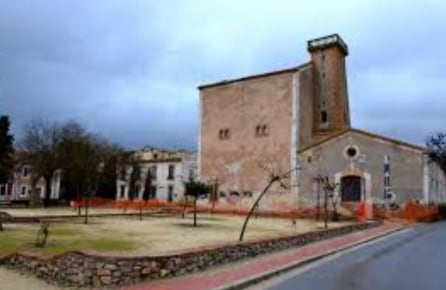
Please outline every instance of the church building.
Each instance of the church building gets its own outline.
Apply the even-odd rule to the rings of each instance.
[[[201,180],[217,184],[219,201],[234,197],[251,201],[266,185],[271,171],[284,172],[294,168],[286,187],[273,186],[262,203],[262,207],[279,208],[286,206],[314,205],[319,197],[318,176],[326,177],[337,186],[337,193],[342,202],[359,202],[362,198],[371,203],[381,202],[386,198],[399,203],[412,199],[422,202],[438,202],[446,200],[446,182],[444,174],[436,164],[430,161],[424,147],[357,129],[351,126],[346,67],[346,58],[349,53],[348,47],[339,35],[335,34],[308,41],[309,62],[293,67],[199,86],[199,105],[200,121],[198,147],[198,169]]]

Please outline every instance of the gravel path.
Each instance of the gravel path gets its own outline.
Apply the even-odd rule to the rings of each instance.
[[[0,289],[5,290],[52,290],[61,289],[61,288],[48,284],[44,281],[31,276],[26,274],[21,274],[20,272],[7,269],[3,267],[0,267],[0,280],[1,282]]]

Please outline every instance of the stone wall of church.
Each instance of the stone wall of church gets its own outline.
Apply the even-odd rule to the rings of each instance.
[[[312,144],[313,134],[313,103],[314,97],[313,74],[313,68],[311,65],[299,70],[299,98],[300,102],[299,107],[299,124],[300,122],[299,131],[299,144],[297,149],[307,147]]]
[[[390,156],[391,180],[391,189],[396,195],[396,202],[402,202],[406,201],[410,198],[419,200],[423,200],[423,155],[421,151],[396,143],[387,142],[380,138],[375,138],[351,131],[302,153],[300,158],[303,169],[301,173],[299,196],[301,201],[305,203],[311,202],[314,203],[316,196],[316,184],[313,179],[319,173],[324,176],[328,175],[333,182],[337,173],[343,176],[360,174],[364,171],[370,174],[370,183],[365,186],[370,190],[372,199],[377,200],[383,198],[384,160],[385,155]],[[348,158],[345,153],[346,148],[351,145],[355,146],[359,151],[356,158]],[[360,161],[363,154],[365,162]]]
[[[445,172],[441,169],[437,163],[430,161],[427,166],[425,174],[427,175],[427,178],[425,186],[427,186],[427,190],[426,203],[438,203],[442,204],[446,203],[446,177]]]
[[[292,85],[294,72],[281,73],[248,79],[217,86],[205,88],[200,91],[201,115],[200,146],[199,153],[200,167],[199,171],[202,180],[211,181],[217,178],[221,181],[218,191],[224,193],[237,192],[242,195],[260,191],[267,184],[268,174],[260,165],[267,166],[271,163],[275,167],[281,170],[289,169],[291,161],[292,101]]]

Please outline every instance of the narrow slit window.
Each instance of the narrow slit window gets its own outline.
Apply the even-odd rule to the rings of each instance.
[[[231,135],[231,133],[230,129],[226,129],[228,128],[219,130],[219,139],[222,140],[226,140],[230,139]]]
[[[269,130],[267,125],[263,125],[262,130],[262,136],[268,136],[269,134]]]
[[[256,127],[256,135],[257,137],[261,136],[261,127],[262,126],[258,125]]]
[[[321,121],[322,123],[326,123],[328,120],[328,115],[326,111],[321,111]]]
[[[230,130],[228,129],[226,129],[224,134],[224,138],[227,139],[231,138],[230,137]]]
[[[264,137],[268,136],[270,132],[269,128],[267,124],[260,124],[256,126],[256,130],[255,135],[257,137]]]

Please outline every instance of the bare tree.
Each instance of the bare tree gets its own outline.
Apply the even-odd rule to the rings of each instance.
[[[336,190],[338,186],[338,184],[331,182],[328,176],[323,176],[319,174],[317,178],[318,182],[322,185],[322,187],[324,194],[324,228],[328,228],[329,210],[329,200],[331,201],[333,210],[333,214],[332,219],[333,221],[337,221],[338,219],[337,207],[339,203],[339,200],[337,196],[335,196]]]
[[[294,168],[284,173],[280,173],[280,172],[276,170],[270,161],[270,167],[263,166],[262,164],[259,164],[264,170],[269,171],[269,177],[268,182],[264,189],[259,195],[255,201],[246,217],[239,236],[239,241],[243,241],[244,234],[248,223],[250,218],[255,210],[258,206],[261,199],[266,194],[273,184],[278,183],[281,187],[286,189],[289,188],[285,183],[285,180],[289,179],[292,173],[299,168]]]
[[[30,197],[30,206],[33,207],[37,206],[38,205],[40,196],[39,195],[40,192],[39,191],[38,192],[36,187],[41,177],[39,175],[35,170],[31,168],[30,173],[29,171],[30,177],[31,192]]]
[[[118,161],[119,157],[124,151],[119,145],[115,144],[110,144],[104,140],[102,147],[104,151],[104,156],[103,169],[99,177],[98,184],[98,188],[97,195],[104,198],[109,198],[114,199],[117,191],[116,182],[118,178]]]
[[[61,139],[58,146],[59,166],[63,170],[64,184],[74,189],[77,200],[81,200],[88,192],[88,197],[94,196],[98,188],[101,172],[100,168],[107,157],[108,147],[108,143],[99,137],[87,132],[83,126],[73,121],[71,121],[61,127]],[[73,198],[74,196],[69,195],[64,198]],[[80,215],[80,206],[79,213]]]
[[[60,167],[60,162],[58,149],[59,143],[61,140],[61,128],[58,123],[45,121],[41,119],[36,119],[25,125],[24,130],[24,135],[21,144],[22,149],[25,151],[27,157],[27,161],[31,164],[36,175],[43,178],[45,182],[44,205],[46,208],[49,204],[51,190],[51,183],[54,173]]]
[[[63,185],[65,189],[64,199],[71,199],[76,198],[80,200],[86,191],[93,192],[97,191],[101,173],[98,170],[99,165],[104,163],[113,151],[114,146],[104,139],[87,131],[82,125],[74,121],[70,121],[63,124],[36,119],[27,124],[24,129],[24,135],[21,145],[27,162],[31,163],[34,176],[36,182],[42,177],[45,182],[44,205],[48,207],[51,191],[51,182],[57,170],[61,171]]]

